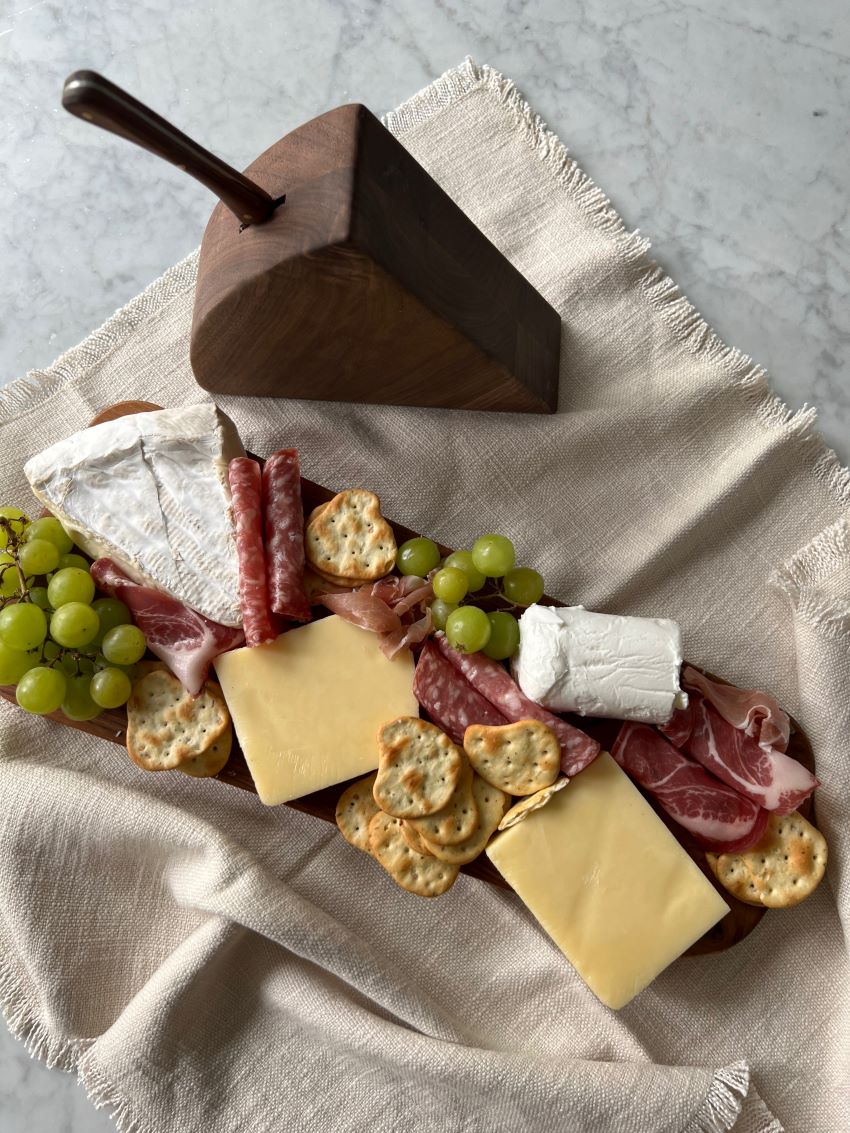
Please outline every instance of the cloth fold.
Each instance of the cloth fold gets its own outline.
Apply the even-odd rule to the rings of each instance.
[[[679,961],[617,1015],[599,1005],[515,896],[463,876],[447,895],[429,903],[404,893],[326,824],[215,782],[141,773],[118,748],[0,704],[0,995],[8,1024],[36,1056],[79,1075],[95,1103],[109,1106],[122,1133],[258,1130],[568,1130],[771,1133],[846,1129],[850,1049],[849,733],[850,729],[850,476],[815,432],[812,411],[787,412],[754,362],[723,344],[649,258],[645,239],[627,230],[606,200],[503,76],[467,61],[387,117],[388,126],[565,318],[559,414],[535,417],[239,398],[219,399],[253,452],[298,447],[305,475],[330,487],[367,486],[379,492],[387,515],[459,547],[486,529],[510,533],[523,561],[543,571],[549,592],[587,607],[678,619],[689,659],[740,684],[763,685],[802,723],[813,743],[820,780],[816,817],[831,845],[827,881],[800,910],[770,913],[751,936],[727,953]],[[180,263],[57,364],[0,391],[0,481],[4,504],[26,500],[25,457],[74,430],[109,402],[136,397],[172,407],[207,398],[193,381],[187,351],[197,257]]]

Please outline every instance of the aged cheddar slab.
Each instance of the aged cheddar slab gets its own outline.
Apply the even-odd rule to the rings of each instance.
[[[487,855],[600,1000],[613,1010],[623,1007],[728,911],[726,903],[607,752],[602,753],[547,804],[517,825],[498,835],[487,848]]]
[[[260,798],[266,805],[277,805],[376,769],[378,761],[376,738],[379,725],[399,715],[418,715],[418,705],[412,691],[413,658],[406,649],[391,661],[380,652],[376,635],[332,615],[281,635],[270,645],[235,650],[217,657],[215,667],[237,735]]]

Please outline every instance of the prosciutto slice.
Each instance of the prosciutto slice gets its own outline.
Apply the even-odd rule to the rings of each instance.
[[[683,671],[683,684],[690,690],[696,690],[708,701],[726,721],[756,740],[760,746],[786,752],[790,734],[790,721],[788,716],[773,697],[765,692],[757,690],[746,690],[714,681],[690,666],[686,666]]]
[[[660,729],[674,745],[695,759],[715,776],[745,797],[768,810],[781,814],[793,813],[818,785],[818,780],[801,763],[779,750],[761,745],[751,736],[729,723],[699,691],[689,692],[690,701],[687,709],[676,712],[670,722]]]
[[[481,653],[463,654],[452,649],[444,635],[438,634],[433,639],[440,652],[469,682],[474,689],[484,697],[510,722],[526,719],[536,719],[549,726],[558,738],[561,746],[561,769],[569,777],[576,775],[588,765],[600,751],[600,744],[585,733],[528,698],[500,663]]]
[[[627,775],[651,795],[674,821],[688,831],[704,849],[721,853],[737,853],[756,845],[764,833],[768,819],[768,812],[709,775],[699,764],[685,756],[655,730],[643,724],[625,722],[611,749],[612,756]]]
[[[378,634],[380,648],[389,658],[423,640],[434,630],[430,608],[425,608],[417,619],[414,614],[434,596],[431,584],[415,576],[389,576],[374,583],[352,590],[343,591],[337,588],[316,595],[315,600],[337,615],[354,624]]]
[[[212,621],[169,596],[150,587],[138,584],[131,580],[115,562],[108,558],[101,558],[92,563],[91,574],[97,586],[110,596],[122,600],[129,608],[135,622],[145,635],[148,646],[171,670],[191,695],[196,696],[200,693],[208,674],[211,661],[220,654],[244,644],[244,632],[239,628],[227,627]]]
[[[465,678],[439,651],[432,640],[426,643],[420,654],[415,671],[413,688],[414,694],[433,722],[457,743],[462,744],[466,728],[471,724],[499,726],[510,722],[493,705],[476,691]]]

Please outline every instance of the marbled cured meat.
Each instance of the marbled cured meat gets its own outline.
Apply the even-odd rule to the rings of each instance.
[[[760,745],[753,737],[729,723],[696,689],[689,691],[689,708],[675,712],[671,721],[659,729],[673,744],[696,760],[715,776],[745,797],[768,810],[781,814],[792,813],[818,785],[818,780],[800,763],[781,751]]]
[[[721,853],[736,853],[752,847],[761,839],[768,821],[768,812],[710,775],[699,764],[685,756],[654,729],[644,724],[625,722],[611,749],[612,756],[624,771],[656,800],[671,818],[690,833],[704,849]]]
[[[466,728],[471,724],[498,726],[510,722],[491,703],[477,692],[464,677],[437,649],[433,639],[423,646],[415,669],[413,688],[414,694],[433,722],[457,743],[462,743]]]
[[[788,716],[773,697],[765,692],[757,690],[746,690],[714,681],[691,666],[685,666],[682,676],[684,687],[697,691],[708,700],[726,721],[756,740],[761,746],[785,752],[788,744],[790,732],[790,721]]]
[[[237,457],[229,462],[228,472],[236,530],[236,541],[239,570],[240,602],[246,642],[250,648],[274,641],[278,635],[271,611],[267,586],[262,524],[262,478],[259,463],[248,457]]]
[[[241,629],[221,625],[192,610],[170,596],[131,580],[115,562],[108,558],[101,558],[92,563],[91,574],[97,586],[111,596],[124,602],[129,608],[135,622],[145,635],[148,646],[171,670],[191,695],[199,695],[207,677],[211,661],[217,656],[244,643],[244,635]]]
[[[302,622],[310,621],[310,607],[304,587],[305,556],[304,549],[304,519],[301,492],[300,464],[297,452],[292,449],[284,449],[273,454],[266,460],[262,473],[262,503],[265,538],[266,569],[269,601],[272,612],[287,618]]]
[[[600,751],[599,743],[583,732],[528,698],[500,663],[487,657],[483,653],[463,654],[453,649],[444,635],[438,635],[433,639],[438,649],[457,671],[463,674],[475,690],[485,698],[510,722],[526,719],[536,719],[548,725],[557,736],[561,746],[561,769],[569,777],[576,775],[588,765]]]

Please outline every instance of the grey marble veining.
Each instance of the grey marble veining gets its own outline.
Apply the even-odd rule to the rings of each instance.
[[[844,0],[576,0],[319,0],[309,5],[288,0],[75,0],[0,0],[0,383],[51,362],[199,242],[213,198],[192,180],[151,157],[70,117],[58,107],[63,78],[81,66],[101,70],[235,165],[243,166],[286,131],[338,103],[356,99],[383,113],[469,53],[511,76],[627,220],[652,239],[655,256],[723,337],[767,366],[777,392],[795,409],[807,401],[819,407],[821,428],[845,462],[850,462],[850,245],[847,222],[850,187],[850,17]],[[3,1133],[90,1133],[113,1127],[105,1115],[94,1111],[72,1078],[33,1062],[0,1024],[0,1128]]]

